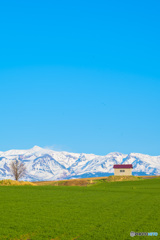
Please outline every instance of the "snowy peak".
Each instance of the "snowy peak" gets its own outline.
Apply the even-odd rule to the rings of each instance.
[[[34,151],[40,151],[44,149],[36,145],[31,149]]]
[[[35,181],[36,180],[48,180],[65,179],[86,177],[101,176],[108,176],[113,174],[113,164],[133,164],[133,175],[156,175],[160,174],[160,156],[151,156],[143,154],[137,153],[124,154],[117,152],[113,152],[103,156],[96,155],[92,154],[78,153],[60,152],[42,148],[38,146],[34,146],[34,147],[28,150],[11,150],[4,152],[0,152],[0,179],[11,178],[10,171],[10,164],[12,160],[18,159],[26,164],[27,170],[27,175],[23,180]]]

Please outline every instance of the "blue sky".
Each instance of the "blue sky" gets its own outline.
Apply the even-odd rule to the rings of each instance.
[[[125,153],[136,152],[154,155],[160,155],[160,59],[160,33],[159,29],[160,23],[160,1],[124,1],[82,1],[42,1],[30,0],[26,1],[8,0],[0,4],[0,20],[1,24],[0,33],[0,150],[4,151],[12,148],[25,149],[38,145],[42,147],[50,147],[57,150],[92,153],[103,155],[115,151]]]

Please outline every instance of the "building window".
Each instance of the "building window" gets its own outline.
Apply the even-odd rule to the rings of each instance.
[[[125,172],[125,170],[120,170],[120,172]]]

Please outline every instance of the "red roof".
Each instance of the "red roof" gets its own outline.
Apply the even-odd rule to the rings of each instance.
[[[116,164],[118,165],[114,165],[113,168],[119,168],[117,169],[122,168],[133,168],[132,164]]]

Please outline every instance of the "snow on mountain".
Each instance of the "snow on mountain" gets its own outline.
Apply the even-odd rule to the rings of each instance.
[[[10,171],[10,164],[12,160],[18,159],[26,164],[27,169],[27,173],[23,180],[34,181],[65,179],[85,177],[102,176],[106,176],[113,175],[113,164],[133,164],[133,175],[160,175],[160,156],[151,156],[137,153],[125,154],[115,152],[102,156],[92,154],[78,153],[60,152],[42,148],[37,146],[35,146],[28,150],[11,150],[4,152],[0,152],[0,179],[12,178]]]

